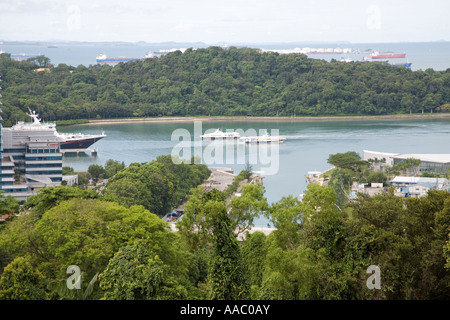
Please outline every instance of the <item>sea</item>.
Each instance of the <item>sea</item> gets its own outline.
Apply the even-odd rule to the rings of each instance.
[[[92,134],[103,132],[108,136],[92,145],[99,151],[94,156],[89,152],[64,156],[63,165],[72,167],[77,171],[85,171],[92,164],[104,165],[108,159],[122,161],[127,165],[136,162],[150,162],[160,155],[199,156],[202,162],[210,167],[230,168],[236,173],[250,165],[254,171],[264,176],[265,195],[270,204],[288,196],[298,197],[305,192],[307,185],[306,174],[310,171],[326,171],[332,167],[327,161],[330,154],[354,151],[362,156],[364,150],[398,153],[450,153],[450,119],[430,119],[420,118],[416,120],[313,121],[306,122],[292,121],[202,121],[170,122],[145,122],[60,126],[57,131]],[[135,43],[0,43],[0,50],[13,54],[41,54],[50,58],[52,64],[82,65],[87,66],[96,64],[96,57],[102,53],[110,57],[122,56],[136,58],[143,57],[149,53],[157,54],[164,50],[209,47],[202,43],[169,43],[157,44]],[[450,41],[421,43],[371,43],[363,44],[341,43],[300,43],[240,44],[235,47],[248,47],[269,50],[293,50],[297,48],[348,48],[365,52],[372,50],[383,52],[405,53],[412,70],[425,70],[430,68],[441,72],[450,68]],[[266,132],[286,137],[287,140],[276,147],[244,145],[238,142],[226,143],[220,147],[205,142],[195,145],[197,135],[215,129],[239,131],[245,134]],[[345,59],[360,60],[368,54],[321,54],[309,55],[315,59],[335,60]],[[266,218],[259,218],[255,224],[262,227],[271,224]],[[194,142],[194,148],[185,148],[180,146],[188,140]]]
[[[127,166],[134,162],[142,163],[151,161],[160,155],[174,155],[189,159],[192,156],[198,156],[202,162],[210,167],[229,168],[238,173],[250,165],[253,171],[263,176],[263,184],[265,188],[265,196],[270,204],[288,196],[298,197],[305,192],[308,183],[305,176],[310,170],[323,172],[333,167],[326,161],[331,154],[355,151],[363,157],[364,150],[397,153],[450,153],[450,119],[420,119],[414,120],[316,121],[309,122],[291,121],[205,121],[169,122],[151,122],[77,125],[58,127],[59,132],[79,132],[91,134],[97,134],[103,131],[108,136],[92,145],[99,151],[94,156],[89,152],[78,154],[65,154],[62,165],[73,167],[77,171],[84,171],[92,164],[104,165],[108,159],[123,161]],[[268,145],[251,145],[234,141],[216,145],[209,141],[198,142],[199,134],[208,133],[217,129],[241,132],[244,136],[266,132],[287,138],[284,143]],[[270,222],[263,217],[256,221],[257,226],[266,226]]]
[[[143,42],[131,43],[116,42],[106,43],[60,42],[56,43],[44,42],[5,42],[0,43],[0,51],[15,54],[46,55],[53,65],[64,64],[75,66],[82,65],[87,66],[96,64],[96,57],[101,54],[105,54],[109,57],[143,58],[150,53],[157,56],[164,52],[176,49],[183,50],[187,48],[204,48],[214,45],[214,46],[231,47],[229,46],[256,48],[267,50],[291,50],[307,48],[321,48],[325,49],[332,48],[349,49],[353,52],[363,52],[356,54],[309,54],[310,58],[327,60],[336,59],[336,60],[349,59],[355,61],[360,61],[369,55],[370,51],[401,53],[406,53],[406,59],[391,60],[391,62],[411,62],[411,70],[425,70],[429,68],[440,71],[445,70],[450,67],[450,42],[446,41],[432,42],[373,43],[349,43],[345,42],[329,43],[316,43],[300,42],[282,43],[216,44],[194,43],[180,43],[172,42],[151,44]]]

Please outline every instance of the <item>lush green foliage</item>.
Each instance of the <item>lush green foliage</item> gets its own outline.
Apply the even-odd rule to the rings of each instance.
[[[197,164],[174,164],[170,156],[159,156],[156,160],[149,163],[133,163],[128,167],[118,172],[108,181],[105,192],[105,196],[115,200],[126,206],[135,205],[141,205],[152,212],[158,215],[163,216],[181,203],[186,197],[190,189],[195,187],[200,184],[209,177],[210,173],[209,169],[205,165]]]
[[[23,257],[18,257],[7,266],[5,268],[0,278],[0,300],[42,300],[47,298],[47,294],[45,288],[45,279],[39,271],[34,270],[31,264]]]
[[[450,71],[435,71],[431,69],[415,71],[379,63],[347,63],[309,59],[305,55],[262,52],[256,49],[231,47],[227,49],[211,47],[206,49],[179,51],[157,58],[119,64],[113,67],[108,65],[72,66],[61,64],[47,72],[36,72],[43,62],[34,60],[19,62],[11,60],[7,54],[0,55],[0,73],[3,77],[4,125],[11,124],[18,120],[23,120],[28,107],[36,111],[46,120],[65,120],[125,117],[206,115],[217,116],[263,116],[372,115],[447,110],[450,100]]]
[[[201,187],[190,189],[210,173],[205,166],[185,164],[174,165],[168,155],[150,163],[134,164],[117,171],[121,164],[110,161],[108,166],[115,172],[103,195],[95,191],[65,186],[44,189],[26,202],[22,214],[6,222],[0,232],[0,299],[315,299],[405,299],[450,299],[450,192],[430,190],[425,198],[400,198],[388,190],[373,197],[363,193],[350,201],[340,202],[336,186],[344,186],[354,179],[380,181],[386,177],[375,172],[372,176],[367,170],[368,164],[352,153],[330,155],[331,162],[338,166],[333,172],[329,186],[309,184],[302,200],[289,196],[269,205],[264,195],[264,187],[256,184],[243,185],[241,195],[229,200],[226,193],[215,189],[207,192]],[[168,209],[168,204],[175,205],[189,193],[189,198],[184,206],[185,214],[176,222],[177,232],[159,217],[142,206]],[[75,291],[68,290],[65,284],[69,265],[78,265],[82,271],[82,288]],[[264,214],[276,229],[267,236],[263,232],[245,233],[259,214]],[[369,277],[367,270],[372,265],[378,266],[381,273],[381,289],[369,289],[366,284]]]

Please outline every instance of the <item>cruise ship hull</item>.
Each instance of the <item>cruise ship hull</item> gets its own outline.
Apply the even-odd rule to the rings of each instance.
[[[60,142],[60,148],[64,150],[77,149],[77,150],[82,149],[86,149],[90,147],[93,144],[103,138],[103,136],[99,136],[99,137],[90,138],[86,139],[73,140],[63,141]]]

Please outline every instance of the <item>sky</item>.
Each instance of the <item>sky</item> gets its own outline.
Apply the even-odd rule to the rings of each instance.
[[[446,0],[276,0],[63,0],[0,0],[0,41],[118,41],[137,42],[141,41],[153,43],[170,41],[185,42],[226,43],[315,42],[338,42],[345,41],[356,43],[450,41],[450,1]]]

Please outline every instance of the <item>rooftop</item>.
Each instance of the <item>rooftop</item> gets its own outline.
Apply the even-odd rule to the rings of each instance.
[[[444,163],[450,163],[450,154],[398,154],[394,156],[394,158],[399,159],[405,159],[412,158],[421,160],[423,162]]]
[[[444,183],[449,180],[445,178],[436,178],[424,177],[404,176],[396,176],[395,178],[391,180],[391,182],[396,183],[407,183],[422,184],[426,183],[426,184],[430,183],[433,184],[440,183]]]

